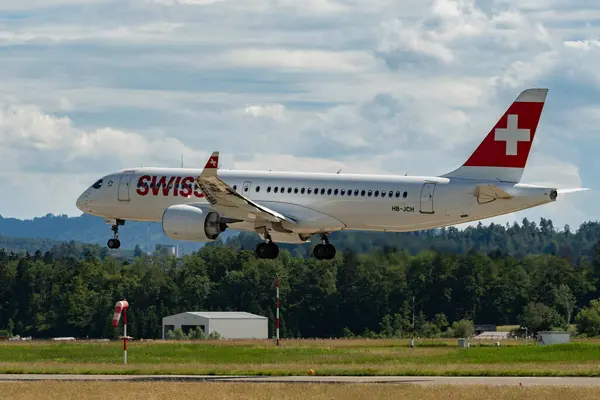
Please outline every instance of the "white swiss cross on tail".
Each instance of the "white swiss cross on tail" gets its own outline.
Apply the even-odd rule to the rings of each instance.
[[[470,157],[461,167],[442,176],[446,177],[495,181],[519,182],[527,161],[535,135],[547,94],[548,89],[540,89],[534,88],[523,91],[504,113]]]
[[[509,114],[507,117],[507,128],[495,128],[495,141],[506,141],[506,148],[505,155],[517,155],[517,145],[519,141],[529,142],[531,129],[518,129],[518,114]]]
[[[218,167],[219,157],[219,152],[214,151],[211,155],[205,166],[205,169],[215,169]]]

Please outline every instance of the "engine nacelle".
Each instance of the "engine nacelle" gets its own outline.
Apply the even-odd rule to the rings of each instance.
[[[220,217],[218,213],[213,211],[188,205],[174,205],[167,208],[163,214],[162,221],[162,229],[166,236],[175,240],[182,240],[198,242],[206,242],[216,240],[220,233],[225,230],[225,226],[220,221]]]

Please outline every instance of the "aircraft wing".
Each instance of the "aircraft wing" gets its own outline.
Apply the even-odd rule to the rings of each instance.
[[[343,222],[325,213],[297,204],[272,201],[260,201],[261,205],[280,213],[296,223],[292,226],[286,226],[294,232],[310,233],[321,232],[333,232],[347,227]]]
[[[273,210],[259,204],[238,193],[225,182],[219,178],[217,172],[219,157],[219,152],[215,151],[211,155],[202,172],[195,180],[196,183],[212,207],[224,215],[230,218],[238,218],[245,221],[251,221],[260,219],[272,222],[281,222],[286,221],[294,224],[297,222],[293,218],[287,217]]]
[[[497,199],[508,199],[512,197],[511,195],[499,187],[495,185],[489,184],[484,185],[477,185],[474,192],[474,196],[477,197],[478,203],[482,204],[487,203],[493,201]]]

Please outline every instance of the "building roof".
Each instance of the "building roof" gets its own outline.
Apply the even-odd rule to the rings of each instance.
[[[509,332],[505,332],[487,331],[488,332],[483,332],[480,334],[474,337],[474,339],[507,339],[509,335]]]
[[[209,319],[266,319],[267,317],[262,316],[245,312],[185,312],[179,314],[188,314]]]

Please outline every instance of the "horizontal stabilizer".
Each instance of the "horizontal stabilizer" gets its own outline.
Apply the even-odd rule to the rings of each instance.
[[[557,193],[560,194],[570,193],[584,191],[588,191],[592,189],[588,188],[567,188],[565,189],[557,189]]]
[[[477,185],[473,195],[477,197],[478,203],[482,204],[487,203],[493,201],[497,199],[507,199],[512,197],[512,196],[497,186],[495,185]]]

